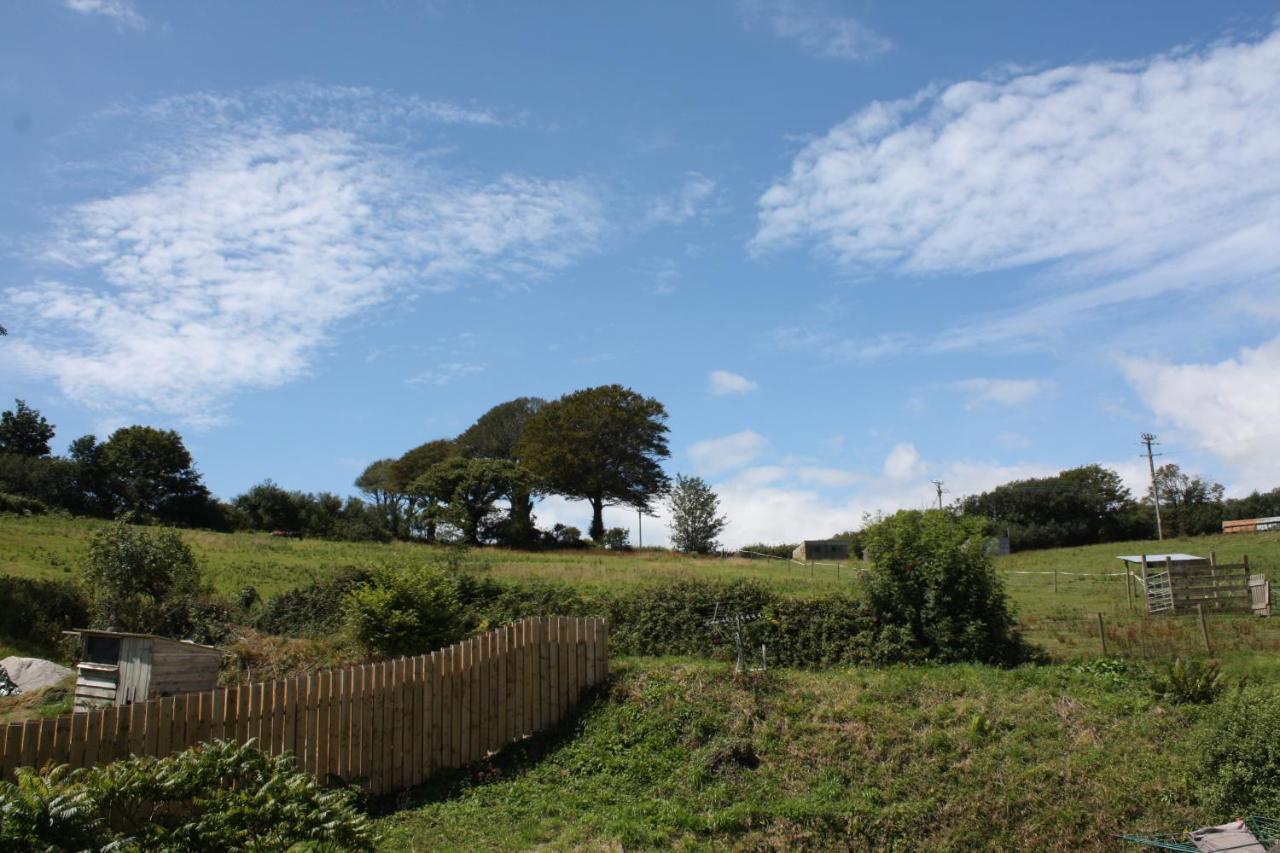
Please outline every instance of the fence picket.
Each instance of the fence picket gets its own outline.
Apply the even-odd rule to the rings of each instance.
[[[372,793],[384,793],[419,784],[443,767],[462,767],[561,720],[586,689],[607,677],[607,622],[602,619],[530,617],[423,655],[202,692],[184,694],[21,723],[0,724],[0,778],[11,778],[18,766],[46,767],[50,762],[88,768],[132,755],[163,757],[211,740],[255,741],[259,749],[272,756],[291,753],[299,769],[322,780],[361,781]]]

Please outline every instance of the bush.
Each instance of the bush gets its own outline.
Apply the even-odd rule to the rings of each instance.
[[[902,511],[863,529],[863,545],[872,567],[864,579],[865,600],[875,624],[875,656],[882,661],[927,660],[946,662],[1018,663],[1027,657],[1029,649],[1016,632],[1014,617],[1001,581],[984,551],[985,519],[961,518],[939,511]]]
[[[206,851],[283,850],[323,845],[345,850],[373,850],[373,834],[368,820],[357,810],[354,793],[346,789],[326,790],[294,768],[291,757],[269,757],[250,744],[214,742],[161,759],[134,758],[99,767],[71,770],[63,766],[41,774],[29,768],[19,768],[15,782],[0,782],[0,847],[15,850],[115,850]],[[235,790],[226,783],[235,780]]]
[[[208,601],[193,554],[173,529],[150,530],[118,522],[96,534],[91,541],[89,559],[82,572],[82,585],[89,599],[91,627],[176,636],[198,634],[206,640],[225,629],[227,618],[225,605]],[[221,619],[221,630],[215,623]]]
[[[380,568],[373,571],[367,584],[356,586],[350,590],[346,600],[346,616],[353,638],[365,651],[381,656],[398,656],[422,654],[456,641],[464,635],[463,613],[458,594],[458,574],[431,565],[419,565],[397,570]]]
[[[1205,804],[1223,818],[1252,814],[1280,814],[1280,719],[1280,691],[1273,687],[1244,688],[1214,708],[1215,712],[1201,731],[1196,743],[1194,765]]]
[[[687,655],[722,656],[725,643],[707,623],[715,616],[744,615],[758,613],[779,600],[776,594],[759,584],[751,581],[716,582],[700,580],[677,580],[624,592],[606,602],[607,614],[611,627],[610,647],[618,654],[651,655]]]
[[[582,533],[579,528],[558,523],[551,530],[542,534],[545,544],[555,547],[564,548],[581,548],[586,546],[582,538]]]
[[[777,544],[755,543],[740,548],[738,552],[749,552],[786,559],[790,559],[800,543],[790,544]]]
[[[1152,679],[1151,688],[1156,698],[1175,704],[1208,704],[1216,700],[1226,687],[1225,678],[1214,661],[1200,662],[1194,659],[1188,661],[1178,657],[1173,663],[1168,665]]]
[[[45,504],[38,500],[17,495],[0,492],[0,513],[10,513],[22,515],[41,515],[47,512],[48,508]]]
[[[629,540],[629,528],[614,527],[606,530],[602,538],[602,543],[605,548],[609,550],[618,550],[622,551],[631,550],[631,546]]]
[[[335,633],[343,627],[346,617],[345,609],[347,596],[355,588],[370,581],[371,573],[364,569],[347,569],[335,577],[301,586],[272,597],[266,602],[253,621],[254,628],[268,633],[300,637],[319,637]]]
[[[0,576],[0,602],[5,603],[0,609],[0,636],[31,641],[50,649],[55,648],[62,638],[61,631],[87,626],[89,619],[89,604],[76,586],[68,582]]]

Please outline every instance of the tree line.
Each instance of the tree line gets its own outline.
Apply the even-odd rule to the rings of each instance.
[[[665,407],[657,400],[616,384],[578,390],[551,401],[525,396],[493,406],[458,436],[433,439],[367,466],[354,482],[365,498],[287,490],[267,479],[225,503],[208,492],[179,433],[145,426],[123,427],[101,442],[92,434],[73,441],[65,457],[50,454],[55,427],[22,400],[0,416],[0,508],[22,509],[12,495],[76,514],[226,530],[262,530],[345,540],[397,539],[531,547],[539,545],[572,546],[584,544],[580,530],[562,525],[539,531],[534,514],[535,499],[552,494],[589,503],[593,515],[588,534],[595,545],[627,547],[629,530],[604,528],[603,508],[622,505],[647,513],[663,498],[672,510],[675,544],[683,550],[709,552],[726,522],[718,513],[718,500],[705,482],[695,477],[668,478],[660,463],[669,456]]]
[[[1192,536],[1220,532],[1223,520],[1280,515],[1280,488],[1236,498],[1224,498],[1224,486],[1196,474],[1187,473],[1174,463],[1157,468],[1154,483],[1140,498],[1134,496],[1114,470],[1095,464],[1064,470],[1054,476],[1013,481],[977,495],[965,497],[953,507],[963,514],[987,518],[995,535],[1008,535],[1013,548],[1024,550],[1154,538],[1157,531],[1153,498],[1159,498],[1164,536]]]

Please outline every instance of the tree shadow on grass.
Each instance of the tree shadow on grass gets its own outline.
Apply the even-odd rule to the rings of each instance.
[[[605,681],[584,690],[577,704],[558,722],[542,731],[521,739],[480,760],[460,768],[438,770],[426,782],[402,791],[370,798],[365,806],[370,816],[382,816],[398,811],[456,799],[469,790],[485,785],[511,780],[530,770],[571,742],[579,732],[581,720],[607,702],[616,674],[611,674]]]

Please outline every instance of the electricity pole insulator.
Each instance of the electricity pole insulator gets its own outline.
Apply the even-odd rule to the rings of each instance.
[[[1158,487],[1154,465],[1154,457],[1162,455],[1153,453],[1152,446],[1159,443],[1156,435],[1144,432],[1141,436],[1141,442],[1145,445],[1151,481],[1151,488],[1157,527],[1158,539],[1163,542],[1163,532]]]
[[[943,497],[944,490],[943,488],[944,482],[940,480],[932,480],[932,482],[935,487],[937,495],[938,510],[943,509]]]

